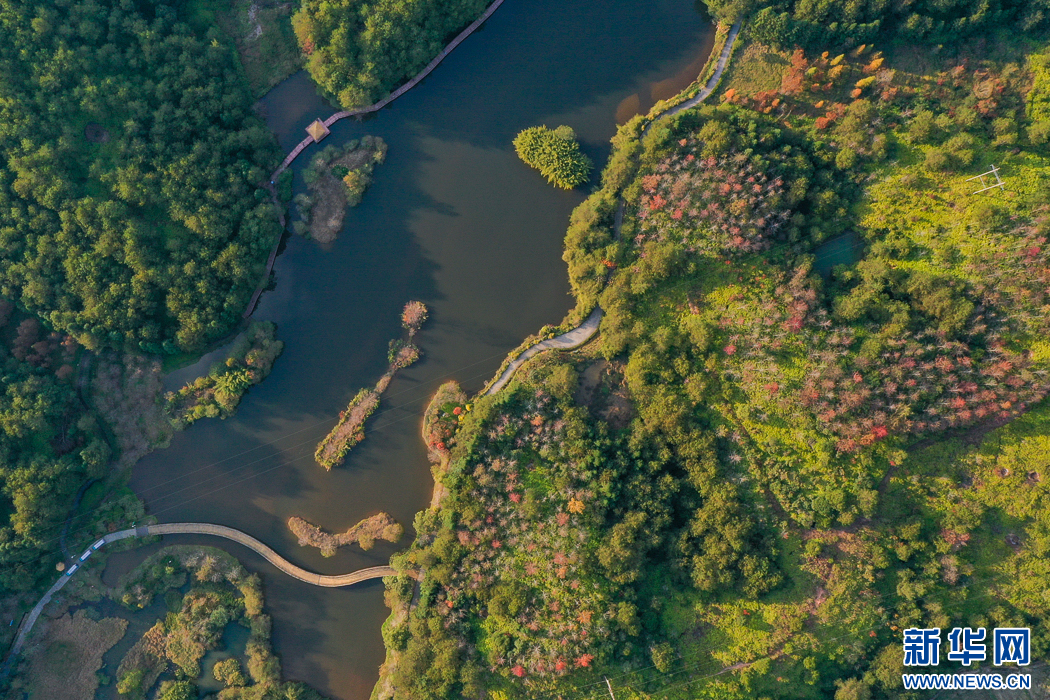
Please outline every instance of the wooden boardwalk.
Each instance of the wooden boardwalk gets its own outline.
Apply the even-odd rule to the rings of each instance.
[[[503,4],[504,0],[494,0],[483,14],[461,32],[422,70],[414,77],[382,100],[372,105],[358,109],[337,112],[322,121],[327,129],[341,119],[378,112],[417,85],[433,71],[449,54],[474,32]],[[316,142],[311,135],[301,141],[285,158],[278,168],[272,173],[266,186],[269,191],[281,225],[281,231],[272,249],[267,262],[263,279],[253,294],[242,316],[247,319],[253,314],[260,296],[267,286],[285,230],[286,223],[282,207],[276,195],[276,183],[281,174],[287,169],[306,148]]]
[[[108,534],[101,539],[106,544],[129,538],[176,534],[191,534],[216,536],[236,542],[256,552],[285,574],[311,585],[330,588],[347,586],[366,581],[397,575],[397,571],[389,566],[375,566],[340,575],[323,575],[308,571],[291,563],[262,542],[239,530],[225,526],[207,523],[166,523],[136,527]],[[63,588],[73,576],[63,573],[28,614],[24,617],[0,671],[0,680],[6,676],[25,642],[26,638],[46,605],[50,602],[54,594]],[[74,560],[71,564],[81,562]]]

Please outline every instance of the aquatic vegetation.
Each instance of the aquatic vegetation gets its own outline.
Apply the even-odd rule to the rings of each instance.
[[[340,413],[338,421],[330,433],[319,443],[315,453],[316,462],[328,470],[342,463],[349,451],[365,438],[364,424],[379,406],[381,396],[392,380],[396,372],[409,366],[420,358],[421,350],[410,342],[396,339],[391,341],[388,351],[389,368],[380,378],[373,389],[361,389],[351,400],[345,410]],[[426,319],[426,307],[420,302],[408,302],[402,315],[402,319],[409,318],[417,323],[413,326],[407,326],[410,340]]]
[[[252,322],[247,331],[237,340],[225,361],[216,363],[206,375],[197,379],[178,390],[164,395],[165,410],[173,425],[180,430],[202,418],[211,417],[225,418],[232,414],[242,397],[252,385],[258,384],[269,374],[275,361],[283,350],[284,344],[275,338],[276,325],[269,322]]]
[[[73,614],[67,613],[49,623],[44,633],[28,651],[25,661],[28,667],[25,672],[29,694],[56,700],[76,700],[87,697],[93,697],[100,683],[99,671],[103,666],[103,655],[122,639],[128,626],[128,621],[119,617],[90,618],[86,609],[80,609]]]
[[[222,648],[224,632],[229,624],[239,624],[251,630],[245,648],[247,679],[235,659],[214,670],[215,677],[255,697],[293,697],[305,700],[323,700],[316,692],[300,683],[282,682],[280,662],[273,653],[270,642],[271,620],[265,613],[261,581],[257,575],[249,574],[238,561],[224,551],[210,547],[175,546],[165,548],[150,557],[122,579],[112,595],[129,607],[142,609],[157,595],[164,595],[170,612],[149,629],[125,654],[116,672],[118,693],[130,700],[143,700],[166,671],[173,670],[179,682],[163,681],[153,697],[194,698],[199,694],[195,680],[201,676],[201,661],[207,651]],[[188,581],[190,586],[184,594],[180,590]]]
[[[303,174],[309,193],[296,195],[294,200],[300,219],[292,224],[296,233],[309,236],[318,242],[327,243],[335,240],[343,225],[346,208],[358,206],[372,180],[372,174],[375,166],[384,162],[388,145],[379,137],[366,136],[347,142],[343,148],[333,145],[327,146],[314,156]]]
[[[331,534],[299,517],[291,517],[288,522],[288,527],[298,538],[299,546],[311,546],[319,548],[323,557],[333,557],[339,547],[356,543],[364,550],[370,550],[378,538],[391,542],[397,542],[403,533],[403,527],[399,524],[387,513],[379,513],[363,520],[342,533]]]
[[[525,129],[518,134],[514,140],[515,151],[522,161],[541,172],[551,184],[564,189],[572,189],[588,182],[593,165],[589,158],[581,152],[574,130],[567,126],[560,126],[554,129],[550,129],[544,125]]]
[[[319,444],[315,453],[315,460],[328,470],[341,464],[350,450],[364,439],[364,423],[379,406],[380,393],[371,389],[361,389],[351,400],[346,409],[339,414],[339,420],[334,428]]]

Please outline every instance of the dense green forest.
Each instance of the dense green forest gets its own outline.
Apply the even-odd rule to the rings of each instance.
[[[745,16],[751,16],[751,31],[764,41],[789,48],[797,44],[816,50],[838,45],[855,46],[872,41],[882,31],[885,37],[893,36],[936,43],[949,43],[968,36],[995,30],[1008,23],[1025,32],[1044,30],[1050,21],[1050,4],[1044,0],[920,0],[916,2],[886,2],[882,0],[862,0],[851,2],[836,0],[709,0],[706,4],[714,16],[731,22]]]
[[[13,304],[0,300],[0,478],[2,482],[2,506],[6,521],[0,529],[0,588],[17,591],[31,588],[44,568],[54,564],[58,532],[76,491],[85,479],[101,477],[105,473],[110,453],[101,428],[76,395],[74,363],[79,347],[71,337],[45,329],[35,318],[14,314]]]
[[[417,541],[393,562],[407,573],[388,582],[387,678],[396,698],[581,697],[605,693],[607,675],[618,698],[901,698],[902,628],[1031,626],[1034,659],[1050,651],[1046,544],[1050,369],[1050,318],[1048,49],[1006,37],[950,47],[937,55],[902,43],[883,54],[866,45],[844,54],[765,49],[752,38],[741,55],[758,69],[736,73],[714,103],[650,125],[637,118],[620,129],[599,188],[572,215],[565,252],[580,319],[598,302],[605,312],[597,341],[576,352],[533,359],[500,394],[478,398],[453,439],[446,470],[437,473],[448,494],[440,506],[417,516]],[[979,193],[971,177],[998,165],[1005,188]],[[750,91],[743,78],[762,71],[779,75],[773,87]],[[425,571],[412,612],[413,568]],[[613,230],[620,201],[624,223]]]
[[[440,2],[425,0],[303,0],[292,21],[301,49],[307,58],[306,66],[315,82],[339,104],[348,109],[373,104],[424,68],[456,34],[478,17],[488,4],[485,0],[447,0]]]
[[[572,189],[588,182],[593,165],[589,158],[581,151],[576,135],[572,128],[564,125],[551,129],[544,125],[525,129],[514,138],[515,151],[522,161],[541,172],[551,184],[564,189]]]
[[[198,35],[180,20],[180,3],[103,0],[96,2],[4,2],[0,28],[5,38],[0,53],[5,78],[0,89],[0,205],[6,213],[0,229],[0,291],[86,345],[136,349],[156,353],[198,348],[226,332],[239,317],[279,228],[264,190],[258,189],[279,157],[273,138],[251,112],[251,97],[237,65],[237,57],[216,28]]]

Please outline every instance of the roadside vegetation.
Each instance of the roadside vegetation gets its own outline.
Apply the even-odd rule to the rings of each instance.
[[[618,698],[900,698],[901,630],[908,627],[1032,627],[1034,654],[1048,646],[1045,566],[1046,476],[1050,252],[1047,48],[1006,36],[942,47],[938,52],[903,42],[838,51],[769,48],[753,38],[712,103],[655,123],[643,138],[641,118],[622,126],[599,189],[572,214],[565,252],[580,319],[597,303],[606,311],[597,341],[571,354],[538,356],[495,396],[477,398],[446,441],[448,468],[438,473],[446,497],[417,517],[417,541],[392,563],[406,575],[387,581],[393,613],[384,634],[389,650],[378,698],[583,696],[610,680]],[[993,164],[1005,187],[975,193]],[[1028,32],[1023,9],[1004,8],[1001,17]],[[406,574],[423,569],[415,607]],[[939,11],[963,21],[968,4]],[[617,238],[613,224],[622,200],[624,219]]]
[[[61,555],[53,547],[71,502],[83,481],[105,476],[112,451],[102,424],[77,397],[78,378],[74,366],[81,347],[72,337],[44,326],[36,318],[15,307],[11,302],[0,299],[0,366],[4,379],[0,393],[0,472],[0,497],[5,515],[0,532],[0,587],[11,592],[31,589],[45,572],[52,572]]]
[[[307,235],[320,243],[328,243],[334,240],[342,229],[346,209],[358,205],[371,182],[374,166],[383,162],[387,151],[387,144],[379,137],[364,136],[359,140],[351,140],[341,148],[333,145],[327,147],[314,156],[310,165],[302,174],[310,192],[297,195],[294,199],[300,219],[293,223],[293,230],[300,235]]]
[[[344,0],[303,0],[292,18],[294,30],[311,76],[324,92],[345,109],[368,106],[378,101],[421,70],[444,49],[447,42],[479,16],[487,6],[486,0],[455,0],[438,4],[421,0],[371,0],[361,3]]]
[[[582,153],[574,131],[568,126],[560,126],[552,130],[544,125],[525,129],[513,140],[515,150],[520,159],[528,165],[540,171],[550,184],[563,189],[572,189],[586,184],[590,177],[593,165],[589,158]]]

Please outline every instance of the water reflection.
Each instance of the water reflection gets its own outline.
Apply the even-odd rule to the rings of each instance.
[[[617,106],[632,94],[652,95],[659,80],[688,73],[711,41],[711,26],[687,3],[677,0],[612,4],[598,0],[511,0],[417,88],[372,119],[336,123],[326,145],[373,133],[385,139],[391,148],[362,204],[348,213],[344,230],[328,251],[303,238],[290,239],[275,268],[276,289],[263,296],[255,317],[275,321],[286,348],[267,381],[251,390],[232,419],[200,421],[136,467],[132,485],[161,521],[210,521],[245,530],[299,565],[329,574],[384,562],[397,547],[381,542],[369,553],[345,549],[330,559],[298,546],[285,521],[295,514],[333,532],[383,509],[410,528],[414,514],[430,500],[432,482],[419,434],[422,408],[439,383],[453,377],[475,392],[495,371],[506,352],[545,323],[559,322],[571,305],[561,252],[568,215],[585,193],[556,191],[516,159],[510,142],[520,129],[540,123],[572,125],[591,157],[602,163],[615,127]],[[289,678],[308,682],[332,698],[361,700],[369,695],[383,657],[379,627],[386,614],[379,581],[341,590],[311,588],[280,574],[256,556],[234,545],[180,536],[170,542],[200,542],[226,549],[264,577],[268,608],[274,617],[274,644]],[[400,335],[399,310],[408,299],[422,299],[431,309],[431,320],[417,338],[425,358],[396,376],[363,441],[344,466],[327,473],[313,462],[312,451],[356,389],[373,384],[385,368],[386,341]],[[302,73],[277,87],[263,102],[267,118],[286,149],[298,143],[308,122],[331,111]],[[115,556],[117,566],[130,566],[145,555],[136,552]]]

